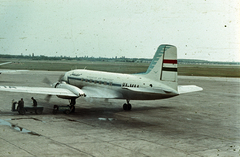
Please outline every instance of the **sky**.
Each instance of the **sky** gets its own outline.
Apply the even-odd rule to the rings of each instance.
[[[235,61],[240,62],[240,1],[236,0],[196,0],[192,1],[186,0],[170,0],[166,1],[150,0],[52,0],[0,0],[0,54],[27,55],[34,53],[34,55],[82,57],[80,56],[109,57],[121,57],[123,56],[131,58],[152,58],[157,49],[160,44],[171,44],[177,47],[179,59],[199,59],[213,61]]]

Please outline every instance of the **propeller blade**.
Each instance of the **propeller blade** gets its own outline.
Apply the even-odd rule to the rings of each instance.
[[[52,96],[53,95],[48,95],[45,97],[45,101],[49,102]]]
[[[51,86],[52,84],[52,82],[46,77],[45,77],[42,82],[47,84]]]
[[[61,74],[63,75],[60,75],[58,81],[61,82],[62,81],[62,77],[65,75]]]

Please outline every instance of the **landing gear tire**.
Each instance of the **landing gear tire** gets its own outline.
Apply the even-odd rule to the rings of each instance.
[[[130,111],[132,107],[131,104],[128,104],[127,106],[127,110],[129,110]]]
[[[69,110],[65,110],[65,114],[70,114],[71,111]]]
[[[126,102],[123,106],[123,110],[127,111],[131,110],[132,107],[131,104],[126,104]]]
[[[123,110],[127,110],[127,105],[126,102],[123,106]]]
[[[42,110],[37,110],[36,108],[35,113],[36,114],[42,114]]]

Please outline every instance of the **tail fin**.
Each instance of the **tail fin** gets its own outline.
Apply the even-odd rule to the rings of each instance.
[[[151,63],[146,72],[146,77],[147,77],[156,81],[163,81],[163,83],[171,87],[176,90],[177,90],[178,86],[177,79],[177,50],[175,46],[171,45],[160,45],[157,50]]]

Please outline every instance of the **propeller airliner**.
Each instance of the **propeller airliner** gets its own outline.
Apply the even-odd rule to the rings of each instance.
[[[13,62],[3,62],[5,63],[0,63],[0,66],[12,63]],[[0,70],[0,74],[4,71]]]
[[[122,106],[124,110],[131,110],[132,107],[129,100],[147,100],[164,99],[174,97],[184,93],[199,91],[203,90],[202,88],[195,85],[178,85],[177,74],[177,48],[172,45],[163,44],[159,46],[156,52],[150,65],[145,73],[135,74],[111,73],[112,72],[95,71],[91,70],[81,69],[72,70],[67,72],[55,83],[51,84],[46,78],[44,82],[50,84],[52,87],[32,87],[10,86],[0,86],[0,91],[16,92],[35,93],[42,94],[46,94],[48,99],[49,99],[51,95],[55,95],[60,98],[66,99],[70,99],[70,105],[75,105],[77,98],[82,97],[100,98],[111,99],[125,99],[126,103]]]
[[[11,62],[3,62],[5,63],[0,63],[0,67],[2,65],[13,63]]]

